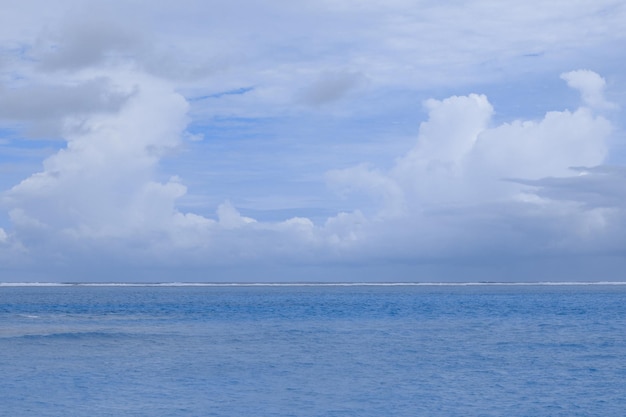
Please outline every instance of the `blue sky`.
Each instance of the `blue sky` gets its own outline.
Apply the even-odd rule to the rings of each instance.
[[[0,18],[0,281],[518,281],[625,280],[626,160],[624,110],[626,103],[626,6],[620,1],[529,1],[518,4],[490,1],[275,1],[265,4],[249,1],[59,1],[54,9],[37,0],[4,5]]]

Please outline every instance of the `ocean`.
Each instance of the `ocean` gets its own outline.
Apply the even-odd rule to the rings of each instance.
[[[493,285],[96,285],[0,285],[0,416],[359,416],[626,416],[626,285]]]

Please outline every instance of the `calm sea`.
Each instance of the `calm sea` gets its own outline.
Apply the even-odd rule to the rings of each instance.
[[[419,286],[0,286],[0,416],[13,416],[491,416],[626,416],[626,285],[423,285]]]

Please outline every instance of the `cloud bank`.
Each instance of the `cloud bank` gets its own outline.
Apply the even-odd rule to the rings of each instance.
[[[619,250],[624,240],[617,231],[623,223],[624,207],[620,185],[624,173],[619,169],[599,168],[608,154],[607,142],[613,131],[612,123],[599,112],[612,107],[604,97],[602,78],[590,71],[565,72],[561,77],[581,92],[583,105],[574,110],[550,111],[540,120],[516,120],[496,125],[493,121],[494,109],[486,96],[477,94],[426,100],[427,120],[421,124],[413,147],[387,170],[363,165],[327,172],[328,184],[349,200],[352,193],[364,193],[372,202],[328,218],[322,225],[302,216],[278,222],[265,222],[241,215],[230,202],[223,202],[211,218],[178,210],[176,201],[186,194],[186,187],[175,177],[159,182],[156,169],[161,158],[181,146],[187,123],[188,102],[166,82],[136,71],[109,73],[108,85],[124,98],[116,110],[92,112],[87,116],[68,116],[64,121],[65,147],[45,160],[42,169],[4,193],[3,202],[10,215],[13,230],[0,233],[3,257],[27,264],[43,257],[52,265],[71,268],[74,264],[88,266],[97,260],[128,266],[145,263],[162,268],[246,265],[374,264],[388,262],[419,263],[482,262],[487,255],[501,257],[576,254],[602,243],[602,251]]]

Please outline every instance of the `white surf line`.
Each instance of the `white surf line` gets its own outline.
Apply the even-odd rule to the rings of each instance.
[[[58,282],[0,282],[0,287],[120,287],[402,287],[431,286],[453,287],[472,286],[619,286],[626,285],[626,281],[588,281],[584,282],[568,281],[550,281],[546,282],[340,282],[336,283],[296,282],[273,283],[255,282],[248,283],[240,282],[229,283],[225,282],[163,282],[159,283],[107,282],[97,282],[93,283],[85,282]]]

